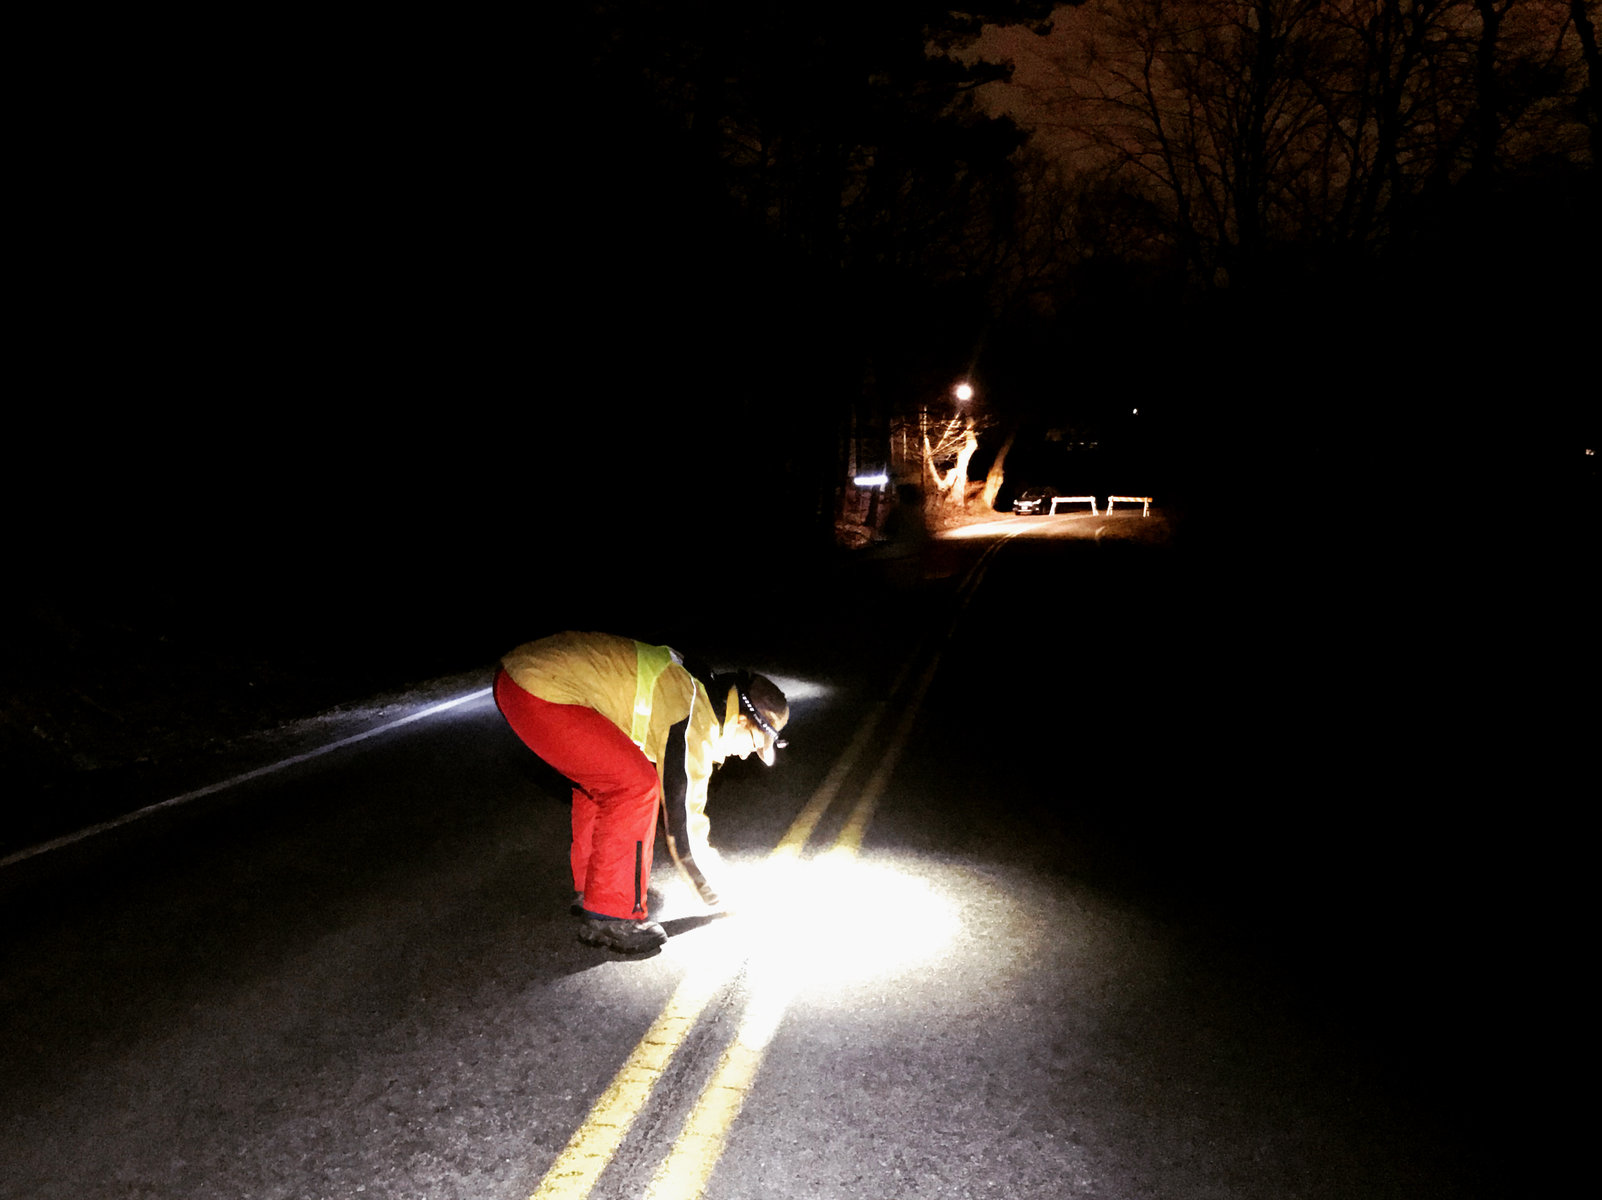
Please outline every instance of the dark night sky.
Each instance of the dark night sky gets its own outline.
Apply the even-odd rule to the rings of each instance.
[[[146,29],[153,54],[92,50],[42,126],[34,185],[35,300],[22,333],[41,363],[4,453],[13,560],[32,587],[56,594],[220,593],[264,611],[309,608],[329,594],[376,615],[397,592],[424,597],[547,559],[568,579],[612,560],[616,543],[647,559],[682,530],[764,527],[783,539],[812,515],[848,391],[831,372],[889,330],[886,313],[855,313],[791,264],[742,241],[667,140],[619,101],[584,89],[582,57],[528,56],[492,31],[326,26],[316,31],[221,31],[205,53]],[[1226,518],[1237,498],[1316,478],[1321,507],[1375,502],[1400,479],[1419,480],[1409,512],[1480,502],[1464,486],[1523,489],[1561,452],[1546,426],[1575,427],[1584,387],[1547,385],[1585,357],[1575,310],[1546,302],[1552,271],[1522,271],[1478,284],[1503,303],[1487,313],[1447,302],[1459,281],[1445,278],[1423,308],[1378,291],[1332,299],[1317,354],[1281,326],[1226,311],[1183,330],[1167,322],[1124,342],[1105,321],[1030,359],[1040,395],[1125,397],[1189,415],[1166,441],[1187,451],[1187,485]],[[1526,468],[1509,474],[1496,453],[1528,441]],[[938,329],[929,340],[943,351],[964,339]],[[736,559],[753,543],[735,531],[726,544]]]

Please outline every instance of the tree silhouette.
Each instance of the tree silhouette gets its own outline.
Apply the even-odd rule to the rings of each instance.
[[[708,187],[729,199],[743,218],[817,265],[891,271],[931,268],[958,238],[986,173],[999,169],[1023,138],[1009,122],[984,115],[972,104],[973,89],[1007,74],[1004,66],[952,57],[973,42],[985,22],[1026,22],[1043,31],[1053,5],[1043,0],[1000,0],[961,15],[922,0],[903,0],[866,6],[845,3],[752,5],[723,0],[657,3],[593,3],[599,76],[645,97],[663,122],[687,138],[684,169],[703,173]]]
[[[1050,98],[1057,121],[1076,134],[1081,158],[1120,186],[1159,204],[1169,234],[1196,284],[1251,289],[1315,259],[1339,261],[1369,254],[1428,224],[1425,214],[1436,198],[1465,179],[1484,180],[1547,156],[1579,160],[1595,137],[1588,79],[1595,52],[1582,7],[1546,0],[1099,0],[1058,63],[1066,83]]]
[[[890,413],[915,402],[915,360],[973,335],[1002,289],[991,282],[1018,257],[996,247],[1025,211],[1010,183],[1011,157],[1025,138],[1011,121],[985,114],[973,101],[978,86],[1005,76],[1009,68],[961,56],[987,22],[1022,22],[1043,30],[1054,6],[1046,0],[1000,0],[960,14],[921,0],[897,0],[866,6],[845,3],[753,5],[724,0],[596,2],[586,7],[583,107],[571,115],[583,128],[561,134],[580,197],[594,197],[575,216],[611,278],[673,279],[675,295],[653,318],[660,359],[712,333],[719,353],[701,369],[719,373],[710,390],[732,399],[739,423],[772,461],[824,463],[804,487],[822,496],[844,479],[852,406],[874,405],[854,423],[861,428],[887,428]],[[867,396],[868,362],[885,363],[876,395]],[[605,243],[622,236],[630,253],[611,253]],[[597,294],[602,286],[591,276],[578,286]]]

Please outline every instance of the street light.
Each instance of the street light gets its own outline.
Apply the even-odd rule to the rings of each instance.
[[[920,481],[932,472],[929,437],[928,407],[926,403],[920,402],[918,409],[918,428],[922,466],[920,473]],[[956,381],[950,388],[950,395],[957,407],[959,416],[966,419],[970,426],[973,418],[963,407],[976,396],[976,390],[967,379]],[[957,424],[954,419],[949,423],[952,428]]]

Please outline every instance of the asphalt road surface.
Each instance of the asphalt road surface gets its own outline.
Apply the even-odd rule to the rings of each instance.
[[[773,674],[793,697],[790,745],[774,769],[735,761],[715,780],[710,812],[736,900],[732,914],[705,911],[659,853],[651,905],[672,936],[659,954],[634,960],[578,944],[569,910],[565,792],[504,727],[479,677],[342,733],[349,741],[290,761],[4,872],[0,1197],[277,1200],[554,1197],[1219,1198],[1479,1197],[1502,1194],[1497,1147],[1480,1122],[1495,1084],[1480,1066],[1454,1073],[1451,956],[1407,936],[1442,881],[1415,869],[1407,836],[1354,859],[1361,838],[1313,817],[1363,754],[1350,746],[1333,772],[1288,709],[1277,640],[1259,650],[1227,589],[1166,548],[1137,514],[1111,521],[1078,515],[1001,521],[941,550],[930,579],[867,581],[771,630],[696,649]]]

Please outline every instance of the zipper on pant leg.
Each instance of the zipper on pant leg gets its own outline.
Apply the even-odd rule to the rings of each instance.
[[[634,912],[639,915],[643,910],[642,882],[643,866],[643,841],[636,841],[635,885],[635,901]]]

